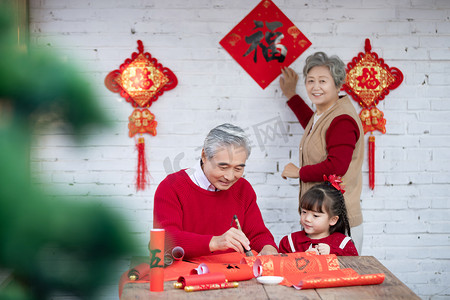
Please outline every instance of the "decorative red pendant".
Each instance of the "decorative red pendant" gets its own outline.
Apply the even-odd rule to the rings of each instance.
[[[132,53],[131,58],[125,60],[119,69],[113,71],[108,74],[105,79],[105,86],[112,92],[119,93],[127,102],[131,103],[133,107],[140,107],[145,109],[136,108],[129,117],[128,129],[130,138],[138,134],[140,135],[135,146],[138,152],[138,157],[136,183],[136,190],[144,190],[148,183],[149,174],[145,154],[145,140],[142,135],[146,133],[155,136],[157,133],[156,129],[157,123],[154,116],[148,108],[166,91],[170,90],[176,87],[178,82],[177,78],[171,70],[163,66],[147,52],[144,53],[144,49],[142,41],[138,39],[138,52]]]
[[[140,137],[137,142],[136,146],[138,153],[137,178],[136,176],[136,188],[138,191],[141,190],[145,190],[146,187],[148,183],[148,179],[149,175],[146,159],[145,154],[145,139],[142,137]]]
[[[383,134],[386,133],[386,120],[383,112],[375,106],[388,95],[390,90],[397,88],[403,82],[403,73],[398,69],[393,67],[389,67],[377,54],[371,51],[370,39],[365,39],[365,53],[359,53],[357,57],[353,58],[351,62],[347,64],[347,72],[346,81],[342,88],[356,101],[363,107],[359,115],[363,128],[365,134],[377,130]],[[371,135],[368,142],[369,176],[369,186],[373,191],[375,184],[375,136]]]
[[[163,66],[147,52],[144,53],[144,48],[141,40],[137,40],[139,53],[132,53],[131,59],[126,59],[119,69],[111,72],[105,77],[105,84],[107,88],[113,92],[118,93],[135,107],[149,107],[161,95],[166,91],[175,88],[178,82],[177,78],[171,70]]]
[[[389,94],[389,90],[397,88],[403,81],[403,75],[401,71],[394,67],[390,68],[387,64],[385,64],[383,59],[378,57],[376,53],[371,51],[370,39],[365,39],[365,53],[360,52],[351,62],[347,64],[347,72],[346,81],[342,88],[357,101],[363,107],[368,108],[375,104],[375,106]]]
[[[147,133],[153,135],[154,137],[157,133],[156,129],[157,123],[155,120],[155,116],[147,109],[135,109],[129,118],[129,122],[128,126],[129,130],[129,136],[132,137],[138,134],[142,134]]]
[[[386,131],[385,124],[386,126],[386,120],[384,117],[384,113],[374,106],[370,110],[366,108],[362,109],[359,115],[362,122],[364,133],[371,132],[378,130],[384,134]]]

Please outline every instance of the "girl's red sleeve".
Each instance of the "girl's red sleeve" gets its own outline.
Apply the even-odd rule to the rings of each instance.
[[[339,248],[340,247],[336,244],[331,244],[330,247],[330,253],[339,256],[358,256],[358,253],[356,248],[352,240],[349,240],[343,249]]]
[[[279,244],[279,253],[292,253],[290,245],[288,240],[288,236],[284,236],[281,240]]]

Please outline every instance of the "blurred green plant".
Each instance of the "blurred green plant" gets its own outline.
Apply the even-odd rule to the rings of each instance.
[[[95,204],[84,201],[69,201],[63,197],[50,197],[31,183],[29,160],[32,133],[38,119],[43,115],[51,116],[67,124],[71,134],[76,139],[88,127],[106,125],[107,120],[95,100],[93,91],[87,88],[88,84],[79,74],[75,68],[58,60],[58,56],[48,51],[41,51],[29,46],[27,52],[17,49],[17,38],[14,34],[11,9],[0,3],[0,268],[12,270],[14,279],[0,291],[0,299],[46,299],[57,291],[64,291],[83,298],[91,298],[99,287],[107,281],[117,259],[122,258],[133,251],[135,244],[128,233],[128,229],[118,216],[112,212]]]

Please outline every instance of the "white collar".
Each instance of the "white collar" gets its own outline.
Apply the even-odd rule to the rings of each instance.
[[[194,173],[189,176],[191,179],[195,184],[203,189],[210,191],[217,191],[217,190],[214,185],[211,184],[204,173],[200,165],[193,169],[195,170]],[[187,169],[186,172],[188,171]]]

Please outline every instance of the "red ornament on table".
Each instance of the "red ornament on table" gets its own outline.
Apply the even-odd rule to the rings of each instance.
[[[368,149],[369,163],[369,186],[373,191],[375,184],[375,136],[371,134],[376,130],[380,131],[382,134],[386,133],[384,113],[375,106],[388,95],[390,90],[397,88],[403,82],[403,75],[401,71],[394,67],[389,67],[376,53],[371,51],[370,39],[365,39],[365,53],[360,52],[357,57],[353,58],[351,62],[347,64],[347,70],[346,81],[342,88],[357,101],[363,108],[359,115],[363,125],[364,133],[370,132]]]

